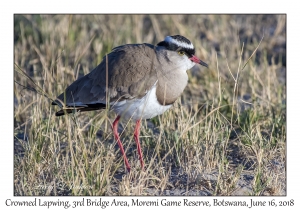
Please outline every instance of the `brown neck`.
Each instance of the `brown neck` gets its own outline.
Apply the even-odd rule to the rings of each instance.
[[[169,105],[174,103],[179,96],[180,96],[187,84],[188,77],[185,71],[181,70],[173,70],[169,72],[164,72],[168,75],[164,75],[161,73],[162,74],[158,76],[158,82],[156,92],[157,99],[160,104],[163,105]]]

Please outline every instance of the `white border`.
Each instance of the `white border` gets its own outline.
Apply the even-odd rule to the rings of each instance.
[[[299,188],[299,182],[298,178],[300,173],[299,166],[299,144],[300,140],[299,135],[299,110],[300,105],[299,84],[299,45],[299,22],[300,18],[297,4],[292,1],[285,2],[277,0],[267,0],[263,1],[254,0],[242,3],[238,0],[230,1],[200,1],[196,0],[182,1],[178,4],[173,1],[132,1],[132,2],[116,0],[112,1],[86,1],[82,2],[52,0],[47,2],[41,1],[26,0],[28,1],[14,1],[1,3],[1,31],[0,35],[1,49],[1,78],[0,87],[2,100],[1,105],[0,135],[1,143],[0,159],[1,161],[1,198],[0,203],[1,209],[7,209],[5,205],[5,200],[9,198],[17,200],[30,200],[34,197],[13,197],[13,89],[13,14],[18,13],[124,13],[208,13],[271,13],[287,13],[287,98],[287,189],[287,197],[275,197],[276,200],[283,200],[296,199],[296,204],[293,209],[300,209]],[[82,197],[64,197],[60,200],[80,200]],[[223,197],[228,200],[245,199],[247,197]],[[152,197],[140,197],[145,200],[152,199],[157,199]],[[271,197],[263,197],[259,199],[271,200]],[[198,197],[198,199],[206,200],[211,198]],[[131,197],[123,197],[124,200],[131,200]],[[173,200],[183,199],[180,197],[174,197]],[[51,201],[51,196],[43,199]],[[232,207],[224,207],[221,209],[232,209]],[[30,207],[21,207],[25,209],[33,209]],[[170,207],[178,209],[183,207]],[[108,200],[113,199],[105,197]],[[10,206],[8,209],[14,209]]]

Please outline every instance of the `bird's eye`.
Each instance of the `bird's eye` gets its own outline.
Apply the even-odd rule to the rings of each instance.
[[[178,54],[182,56],[185,54],[184,51],[178,51]]]

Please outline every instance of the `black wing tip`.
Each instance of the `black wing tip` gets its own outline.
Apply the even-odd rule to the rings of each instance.
[[[61,110],[57,112],[56,111],[55,116],[59,117],[57,116],[63,116],[65,113]]]
[[[59,110],[59,111],[55,113],[55,116],[62,116],[66,114],[69,114],[73,112],[73,109],[63,109]]]
[[[62,115],[73,113],[81,111],[80,112],[92,111],[96,110],[105,109],[106,107],[106,105],[101,103],[97,103],[99,104],[90,104],[86,105],[89,107],[73,107],[75,108],[68,107],[68,109],[62,109],[55,113],[55,116],[64,116]],[[57,105],[55,102],[54,105]]]
[[[51,105],[56,105],[61,106],[61,103],[57,100],[53,100],[55,101],[52,101]]]

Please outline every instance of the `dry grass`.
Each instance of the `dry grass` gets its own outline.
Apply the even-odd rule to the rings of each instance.
[[[286,85],[285,76],[286,15],[15,15],[14,56],[15,63],[14,110],[15,143],[14,166],[14,195],[191,195],[286,195]],[[133,122],[122,122],[120,127],[121,137],[133,171],[126,173],[122,157],[120,155],[110,127],[115,115],[110,112],[92,112],[58,117],[54,116],[57,107],[51,106],[51,101],[70,84],[79,77],[86,74],[100,63],[103,56],[115,46],[127,43],[158,43],[167,35],[180,34],[189,38],[196,48],[196,54],[210,65],[209,69],[195,67],[189,71],[189,83],[184,93],[171,110],[158,117],[142,122],[141,141],[146,167],[146,171],[141,171],[133,138]],[[248,63],[246,63],[257,47],[259,48]],[[32,80],[24,76],[21,72],[25,72]]]

